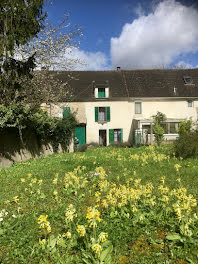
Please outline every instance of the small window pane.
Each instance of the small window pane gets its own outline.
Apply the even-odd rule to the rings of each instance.
[[[105,96],[105,88],[98,88],[98,98],[104,98]]]
[[[114,129],[114,142],[121,142],[121,129]]]
[[[106,121],[106,114],[105,107],[99,107],[99,116],[98,121]]]
[[[193,102],[194,101],[190,100],[188,102],[188,107],[193,107]]]
[[[135,114],[141,114],[142,112],[142,107],[141,102],[135,102]]]

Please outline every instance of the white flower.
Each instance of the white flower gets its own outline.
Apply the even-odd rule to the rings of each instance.
[[[0,222],[4,220],[2,219],[4,218],[0,217]]]
[[[15,218],[16,218],[16,215],[13,214],[12,217]]]

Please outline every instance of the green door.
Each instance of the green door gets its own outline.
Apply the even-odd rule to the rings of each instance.
[[[84,125],[80,125],[82,126],[77,126],[75,129],[75,135],[74,135],[77,139],[79,142],[79,146],[84,145],[82,144],[86,144],[86,126]]]

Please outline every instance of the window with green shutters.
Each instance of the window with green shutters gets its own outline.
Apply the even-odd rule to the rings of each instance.
[[[105,98],[105,88],[98,88],[98,98]]]
[[[70,107],[63,107],[63,118],[66,118],[70,113]]]
[[[110,107],[95,107],[95,122],[110,122]]]
[[[123,142],[123,129],[109,129],[109,143],[114,143]]]

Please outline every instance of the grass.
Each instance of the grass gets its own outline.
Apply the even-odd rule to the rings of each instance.
[[[181,184],[197,199],[198,176],[197,178],[198,159],[178,160],[173,157],[169,157],[170,145],[152,150],[148,146],[135,149],[129,148],[119,148],[111,147],[90,149],[85,152],[55,154],[47,157],[16,164],[10,168],[0,169],[0,210],[5,209],[8,213],[0,223],[0,263],[101,263],[99,256],[93,249],[90,243],[86,242],[76,233],[69,244],[63,241],[60,247],[57,241],[59,235],[77,228],[71,226],[75,221],[76,226],[81,223],[87,228],[86,217],[87,207],[101,202],[108,192],[98,187],[99,181],[94,178],[96,168],[102,167],[108,177],[108,182],[125,186],[128,178],[141,179],[142,186],[151,182],[154,188],[158,188],[162,177],[165,177],[166,186],[171,190],[178,187],[177,178],[181,178]],[[178,226],[171,220],[168,227],[162,223],[162,230],[157,226],[151,226],[152,220],[146,224],[142,224],[132,232],[135,216],[131,216],[128,207],[113,208],[99,212],[103,219],[101,227],[98,221],[98,232],[108,231],[109,237],[109,245],[103,247],[108,253],[105,262],[122,264],[127,263],[162,263],[168,259],[169,263],[188,263],[189,255],[194,255],[190,261],[196,261],[196,249],[193,245],[191,251],[183,249],[189,242],[171,241],[166,248],[162,242],[151,243],[151,239],[158,241],[160,233],[164,240],[169,230],[173,233],[179,233]],[[70,203],[74,205],[79,217],[71,223],[65,220],[65,213]],[[48,215],[48,220],[53,230],[49,233],[43,228],[39,228],[38,219],[39,215]],[[74,176],[80,179],[81,183],[76,183],[75,177],[68,188],[65,188],[67,172],[72,172]],[[97,235],[87,231],[87,236],[94,236],[95,244]],[[127,214],[124,218],[118,218],[116,211],[121,215]],[[160,216],[156,223],[159,224],[165,216]],[[97,190],[100,194],[97,203]],[[42,239],[46,240],[45,244],[41,244]],[[120,251],[119,247],[123,249],[123,255]],[[177,168],[176,164],[182,166]],[[197,209],[193,209],[194,214]],[[87,182],[83,183],[85,178]],[[173,211],[170,216],[173,217]]]

